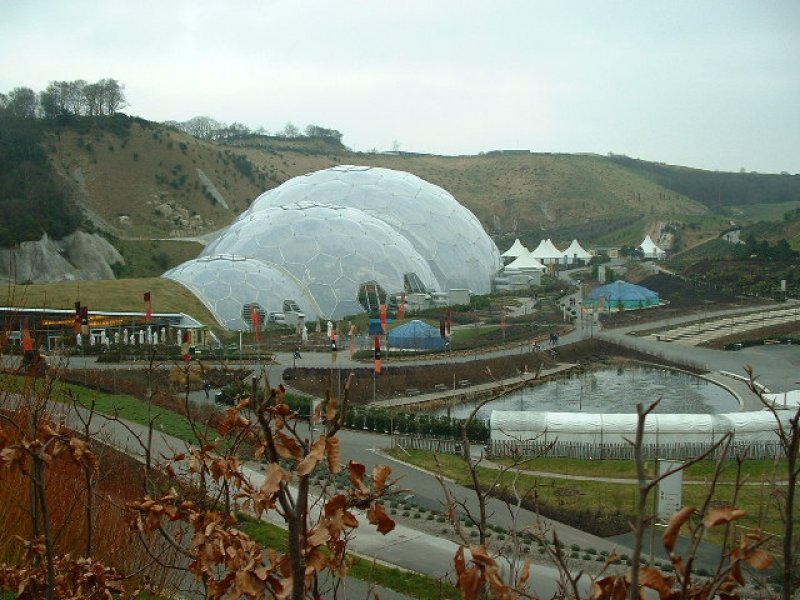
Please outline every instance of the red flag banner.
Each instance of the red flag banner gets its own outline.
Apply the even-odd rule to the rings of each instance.
[[[84,336],[89,334],[89,321],[88,306],[81,306],[80,311],[80,318],[81,332]]]
[[[380,336],[376,335],[374,339],[374,370],[376,374],[380,374],[382,369],[382,358],[381,349]]]
[[[143,297],[144,301],[145,311],[145,322],[150,323],[152,319],[152,313],[151,292],[149,291],[145,292]]]
[[[33,351],[33,340],[30,333],[29,329],[25,328],[22,332],[22,346],[23,352],[28,353]]]
[[[446,332],[449,336],[451,332],[452,318],[452,312],[450,308],[447,309],[446,324]]]
[[[446,338],[446,320],[443,316],[440,320],[439,329],[441,338],[444,339]]]
[[[73,324],[73,328],[76,333],[80,333],[81,329],[81,305],[80,301],[76,301],[74,305],[75,307],[75,315]]]
[[[254,333],[255,341],[260,341],[260,330],[261,328],[260,317],[256,306],[251,306],[251,327]]]
[[[182,334],[182,353],[184,362],[189,363],[191,359],[190,352],[190,334],[188,330],[184,330]]]

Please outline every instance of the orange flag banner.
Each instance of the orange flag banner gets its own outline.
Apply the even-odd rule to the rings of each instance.
[[[380,304],[380,321],[384,334],[387,332],[387,304]]]
[[[398,307],[397,316],[398,320],[401,320],[405,318],[406,306],[406,295],[404,291],[401,295],[400,303]]]

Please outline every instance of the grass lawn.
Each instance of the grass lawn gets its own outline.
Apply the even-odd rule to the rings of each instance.
[[[54,386],[51,397],[55,402],[70,403],[74,400],[87,409],[93,401],[95,412],[107,415],[116,415],[120,418],[145,426],[149,423],[149,416],[158,415],[154,425],[163,432],[189,443],[198,443],[186,416],[154,405],[148,407],[148,403],[138,398],[123,394],[110,394],[59,381]],[[12,393],[22,393],[24,378],[20,376],[0,375],[0,390]],[[37,380],[38,390],[43,384],[42,380]]]
[[[606,512],[610,510],[617,510],[625,514],[634,514],[636,487],[635,483],[612,483],[600,481],[570,480],[555,477],[522,475],[518,481],[520,491],[526,493],[535,490],[541,502],[570,509]],[[767,478],[758,474],[771,473],[772,461],[753,461],[750,480],[753,485],[744,485],[739,491],[736,506],[746,511],[747,515],[737,521],[737,525],[749,528],[758,527],[775,534],[781,534],[783,524],[769,484],[758,485]],[[598,477],[620,478],[633,466],[626,461],[585,461],[581,468],[583,473]],[[445,475],[466,486],[470,485],[467,467],[461,458],[453,455],[438,455]],[[397,459],[431,471],[438,471],[433,453],[419,450],[402,451],[394,450],[391,455]],[[718,504],[727,504],[732,502],[736,488],[732,483],[734,464],[730,463],[727,467],[722,481],[716,485],[712,501]],[[699,483],[683,486],[683,505],[702,507],[708,487]],[[699,464],[688,480],[702,481],[709,476],[713,463]],[[488,484],[496,475],[496,470],[480,467],[479,472],[482,483]],[[716,528],[707,535],[708,541],[719,542],[723,528]],[[539,470],[538,464],[541,458],[529,464],[529,468]],[[563,465],[557,472],[574,474]],[[554,461],[563,459],[549,459],[550,468],[554,469]],[[777,485],[777,490],[785,490],[785,486]],[[565,461],[570,464],[584,461]],[[610,466],[616,462],[621,465]]]
[[[76,300],[80,300],[92,310],[144,312],[143,296],[144,292],[151,291],[153,312],[186,312],[211,328],[218,328],[216,321],[209,311],[194,295],[181,285],[171,280],[158,277],[138,279],[103,280],[87,281],[69,281],[41,284],[17,285],[7,289],[4,295],[4,305],[9,306],[34,308],[73,309]]]
[[[610,478],[636,478],[636,470],[633,461],[617,460],[584,460],[578,459],[541,457],[527,460],[519,467],[525,470],[579,476]],[[777,480],[781,480],[786,468],[785,460],[752,460],[744,461],[742,473],[750,481],[760,481],[765,478],[770,479],[774,472]],[[684,481],[707,481],[712,477],[716,469],[716,461],[707,460],[684,469]],[[736,461],[728,461],[723,466],[721,481],[734,481],[736,476]],[[512,464],[512,459],[498,458],[492,462],[507,465]],[[647,473],[654,473],[653,461],[647,461]]]

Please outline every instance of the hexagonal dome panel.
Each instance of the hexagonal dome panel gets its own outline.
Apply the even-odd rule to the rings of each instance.
[[[211,257],[202,257],[188,261],[166,272],[163,276],[177,281],[194,293],[215,316],[222,326],[230,330],[247,330],[251,327],[242,317],[242,306],[255,303],[268,312],[281,312],[285,298],[295,300],[301,310],[307,315],[321,314],[320,308],[305,286],[287,272],[275,265],[269,265],[261,261],[233,255],[218,255]]]
[[[383,221],[408,240],[428,263],[437,279],[437,289],[467,288],[476,293],[488,293],[491,289],[491,278],[502,266],[499,251],[476,217],[445,190],[409,173],[382,168],[342,165],[296,177],[258,197],[242,218],[271,208],[290,205],[303,200],[352,207]]]

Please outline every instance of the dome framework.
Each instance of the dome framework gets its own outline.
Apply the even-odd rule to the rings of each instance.
[[[267,311],[279,311],[284,299],[294,299],[309,318],[337,319],[365,311],[358,299],[358,291],[366,282],[375,283],[392,295],[404,291],[408,281],[418,282],[430,291],[464,288],[476,293],[489,293],[492,277],[501,267],[500,253],[475,216],[444,190],[409,173],[380,168],[340,166],[297,177],[259,196],[241,216],[202,252],[200,256],[163,274],[181,283],[198,295],[226,328],[245,329],[246,323],[234,315],[241,313],[241,307],[262,297]],[[233,272],[241,267],[260,286],[258,290]]]

